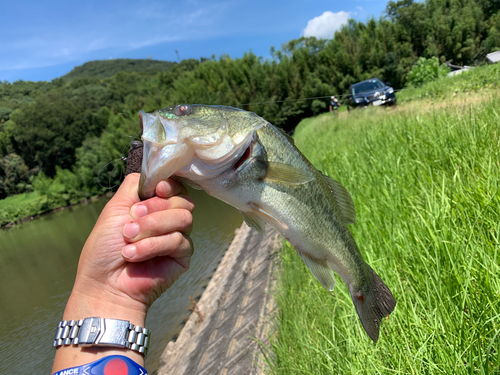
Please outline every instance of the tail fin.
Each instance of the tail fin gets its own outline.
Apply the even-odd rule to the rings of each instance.
[[[367,287],[360,291],[355,291],[350,289],[351,297],[363,327],[369,336],[375,343],[378,341],[380,324],[382,319],[390,314],[395,308],[396,302],[390,290],[375,272],[370,268],[373,276],[371,284]]]

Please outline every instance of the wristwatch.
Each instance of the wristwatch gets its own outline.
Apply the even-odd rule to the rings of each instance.
[[[126,348],[137,351],[145,356],[147,355],[151,333],[148,329],[139,326],[135,326],[128,321],[96,317],[90,317],[78,321],[72,320],[68,321],[64,320],[59,322],[54,340],[52,346],[56,348],[63,345],[76,345],[84,347],[95,346],[105,346],[121,348]]]

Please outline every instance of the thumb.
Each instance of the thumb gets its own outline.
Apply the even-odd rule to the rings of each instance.
[[[127,205],[129,207],[136,203],[140,201],[138,194],[138,187],[140,175],[139,173],[132,173],[127,175],[118,190],[115,194],[112,200],[118,202],[123,205]]]

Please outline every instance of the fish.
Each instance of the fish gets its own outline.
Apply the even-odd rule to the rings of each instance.
[[[378,339],[381,321],[394,310],[396,302],[390,290],[376,273],[364,260],[347,225],[356,222],[356,213],[351,195],[340,183],[324,175],[311,164],[295,145],[293,138],[255,113],[227,106],[191,105],[179,104],[149,113],[141,111],[139,116],[143,132],[143,157],[139,188],[139,197],[144,200],[154,196],[157,183],[171,177],[198,189],[238,209],[247,225],[264,234],[267,223],[291,243],[315,278],[328,290],[333,291],[335,284],[334,272],[338,274],[348,287],[354,305],[364,330],[375,343]]]

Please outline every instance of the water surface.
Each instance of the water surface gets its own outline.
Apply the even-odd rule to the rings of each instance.
[[[108,199],[102,198],[95,202],[74,207],[46,215],[36,220],[19,225],[7,230],[0,230],[0,336],[2,340],[0,347],[0,374],[50,373],[54,352],[51,346],[57,323],[61,318],[74,281],[79,255],[86,239]],[[183,323],[189,314],[190,297],[199,297],[228,247],[234,235],[234,230],[241,224],[241,217],[235,209],[210,197],[203,192],[190,190],[196,204],[192,237],[195,249],[190,268],[150,309],[146,325],[152,332],[152,340],[146,366],[151,374],[157,369],[159,357],[168,342],[178,334]]]

